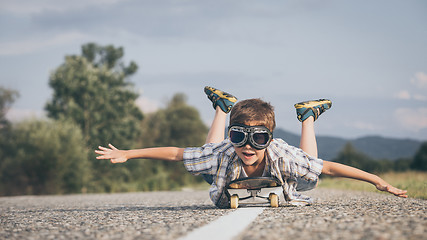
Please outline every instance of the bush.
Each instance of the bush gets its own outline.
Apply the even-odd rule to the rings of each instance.
[[[90,165],[88,159],[88,150],[84,145],[83,137],[80,130],[77,126],[67,122],[59,121],[30,120],[14,125],[9,133],[8,139],[1,138],[0,156],[2,157],[0,164],[0,195],[7,195],[30,194],[47,194],[70,193],[84,192],[90,176]]]
[[[420,148],[415,155],[412,163],[411,168],[415,170],[427,171],[427,142],[424,142],[421,146]]]
[[[392,171],[395,167],[395,163],[389,160],[384,159],[382,160],[376,160],[362,153],[357,151],[350,143],[347,143],[334,161],[366,171],[372,173],[382,173]]]

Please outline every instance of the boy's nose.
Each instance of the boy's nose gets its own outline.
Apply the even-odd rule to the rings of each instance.
[[[252,146],[248,143],[246,143],[243,147],[247,149],[252,149]]]

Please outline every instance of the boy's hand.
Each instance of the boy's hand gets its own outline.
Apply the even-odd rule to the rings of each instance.
[[[395,195],[396,196],[406,198],[408,197],[406,193],[408,192],[406,190],[402,190],[394,187],[386,182],[383,182],[375,185],[377,189],[381,191],[385,191]]]
[[[109,147],[111,148],[107,148],[99,146],[99,149],[101,150],[95,150],[95,153],[99,154],[101,156],[95,157],[98,159],[110,159],[111,163],[123,163],[127,161],[126,155],[123,153],[125,152],[116,148],[111,144],[109,144]]]

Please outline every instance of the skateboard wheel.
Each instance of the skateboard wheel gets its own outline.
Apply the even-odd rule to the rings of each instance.
[[[239,208],[238,207],[238,203],[239,199],[237,195],[234,195],[230,197],[230,208],[235,209]]]
[[[270,206],[275,208],[279,206],[279,200],[278,195],[277,195],[273,193],[272,192],[269,196],[270,202]]]

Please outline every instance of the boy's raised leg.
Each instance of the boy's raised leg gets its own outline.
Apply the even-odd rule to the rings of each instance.
[[[209,130],[208,135],[206,139],[206,143],[217,143],[223,141],[225,138],[225,128],[227,113],[230,112],[232,107],[237,100],[237,98],[230,94],[214,88],[206,86],[204,90],[207,96],[212,103],[215,110],[215,114],[214,119]]]
[[[302,122],[301,134],[300,143],[300,148],[309,155],[314,158],[318,158],[318,153],[317,144],[314,127],[314,121],[317,120],[320,115],[327,110],[332,106],[332,101],[325,99],[318,99],[320,100],[315,100],[298,103],[294,105],[296,109],[297,115],[298,120]]]
[[[305,152],[312,157],[317,158],[318,158],[318,154],[317,143],[315,135],[314,124],[314,117],[310,117],[308,118],[302,122],[301,134],[300,143],[300,148]]]
[[[225,127],[227,114],[222,111],[219,106],[216,109],[214,118],[213,120],[206,139],[206,143],[218,143],[224,140],[225,138]]]

